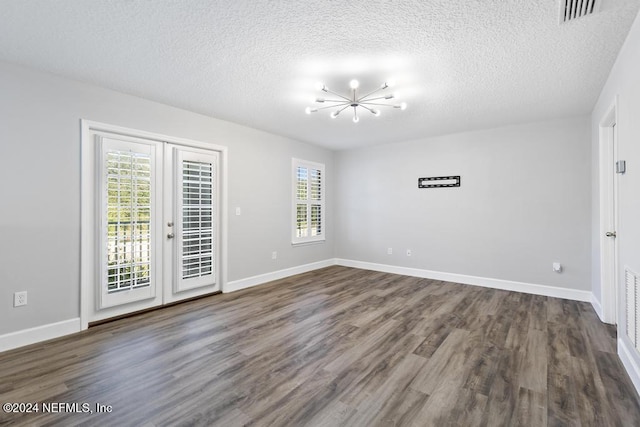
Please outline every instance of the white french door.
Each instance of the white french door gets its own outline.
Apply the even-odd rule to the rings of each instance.
[[[220,290],[218,275],[219,234],[220,190],[219,156],[217,152],[195,148],[166,144],[165,149],[165,189],[171,188],[171,192],[166,194],[165,208],[167,247],[165,253],[165,272],[169,279],[165,285],[166,303],[180,299],[185,292],[201,289],[206,289],[211,292]]]
[[[159,146],[155,142],[132,138],[98,136],[99,152],[98,164],[100,171],[97,217],[99,221],[98,271],[100,276],[97,282],[97,310],[105,310],[112,307],[134,302],[147,300],[155,304],[159,303],[157,296],[157,284],[161,279],[158,263],[160,259],[161,243],[158,234],[161,203],[158,188],[161,183],[157,158]]]
[[[82,302],[89,307],[83,307],[88,322],[101,320],[221,290],[220,271],[221,188],[220,151],[166,142],[149,138],[96,131],[91,133],[94,142],[86,146],[94,152],[93,160],[87,160],[95,171],[91,207],[86,209],[94,221],[93,247],[88,249],[93,255],[83,253],[93,264],[87,269],[93,272],[93,285],[82,289],[89,294]],[[89,195],[83,188],[83,197]]]

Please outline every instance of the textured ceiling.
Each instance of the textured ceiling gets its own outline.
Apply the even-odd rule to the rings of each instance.
[[[608,0],[597,14],[559,26],[558,0],[439,0],[385,1],[217,0],[0,0],[0,60],[17,63],[334,149],[342,149],[481,128],[590,113],[640,5],[640,0]],[[374,88],[386,79],[394,79],[399,97],[410,105],[406,111],[384,110],[379,118],[367,114],[355,125],[348,116],[331,120],[327,113],[303,114],[315,94],[315,83],[322,80],[333,90],[347,89],[351,78],[360,79],[362,89]]]

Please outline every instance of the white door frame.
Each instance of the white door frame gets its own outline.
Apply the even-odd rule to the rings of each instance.
[[[92,306],[96,302],[92,300],[90,291],[95,286],[97,277],[95,252],[97,237],[96,230],[95,182],[98,171],[95,164],[96,154],[96,144],[93,136],[97,132],[103,132],[141,138],[196,148],[218,151],[220,156],[220,181],[219,186],[221,207],[220,212],[220,285],[223,292],[227,283],[228,223],[227,209],[228,189],[227,171],[228,167],[228,148],[218,144],[208,143],[144,131],[81,119],[81,183],[80,224],[81,228],[80,245],[80,314],[81,330],[87,330]]]
[[[614,163],[616,154],[614,150],[614,124],[619,130],[618,113],[618,96],[605,113],[599,124],[599,169],[600,215],[599,234],[600,256],[600,271],[602,319],[605,323],[614,324],[620,324],[619,313],[620,313],[618,291],[619,278],[617,259],[617,238],[606,237],[606,232],[615,231],[617,211],[616,179]]]

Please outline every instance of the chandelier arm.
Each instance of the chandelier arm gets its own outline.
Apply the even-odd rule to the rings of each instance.
[[[345,100],[337,100],[325,99],[321,102],[330,102],[345,103]],[[317,100],[316,102],[318,102]]]
[[[380,87],[369,93],[359,98],[358,101],[361,101],[374,94],[386,88]]]
[[[382,99],[394,99],[392,98],[388,98],[385,96],[380,96],[380,97],[365,99],[361,99],[357,101],[362,102],[367,102]]]
[[[394,104],[373,103],[371,102],[360,102],[359,105],[364,107],[365,103],[367,105],[381,106],[394,107]]]
[[[351,107],[351,104],[348,104],[343,107],[333,112],[336,114],[333,116],[334,118],[338,116],[338,114],[342,113],[345,110],[350,107]]]
[[[353,101],[349,98],[334,92],[328,89],[325,89],[325,91],[341,98],[347,101],[351,102]]]
[[[372,109],[362,104],[359,104],[359,106],[371,112],[371,113],[375,113],[376,112]]]
[[[344,102],[341,104],[337,104],[323,107],[317,108],[317,110],[321,110],[345,106],[344,108],[346,108],[350,106],[351,104],[351,102]]]

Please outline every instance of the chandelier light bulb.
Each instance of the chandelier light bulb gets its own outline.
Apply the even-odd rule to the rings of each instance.
[[[388,99],[393,99],[395,96],[396,95],[392,93],[387,95],[383,98]]]
[[[400,109],[402,110],[406,110],[407,106],[407,103],[406,102],[402,102],[400,105]]]
[[[338,116],[340,112],[339,111],[335,111],[331,113],[330,116],[330,117],[334,119]]]
[[[305,109],[305,113],[307,114],[311,114],[311,113],[319,111],[315,108],[307,107]]]
[[[352,80],[351,80],[349,84],[350,88],[355,90],[356,89],[359,87],[359,83],[358,80],[354,79]]]
[[[320,90],[324,91],[326,87],[322,82],[317,82],[315,86],[316,90]]]
[[[376,117],[380,116],[381,113],[380,110],[375,109],[371,111]]]
[[[325,101],[325,99],[323,98],[317,98],[316,97],[315,102],[320,103],[324,103]]]
[[[380,87],[380,89],[385,89],[389,87],[388,83],[386,82],[384,82]]]
[[[353,122],[356,123],[360,122],[359,121],[359,117],[358,116],[354,116],[353,118]]]

